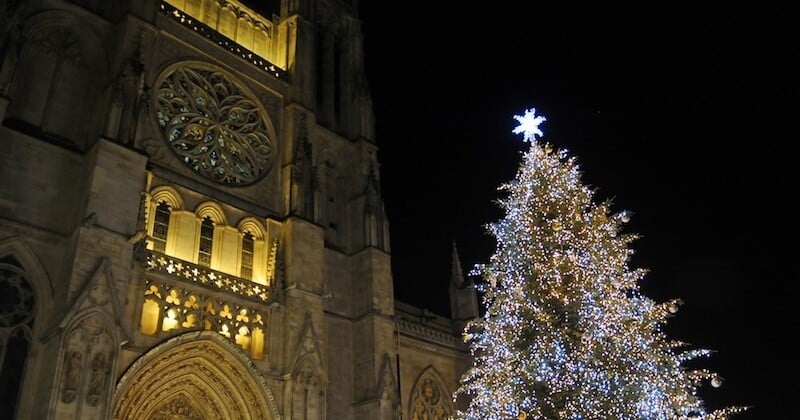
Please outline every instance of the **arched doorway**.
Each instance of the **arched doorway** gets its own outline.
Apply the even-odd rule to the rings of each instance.
[[[261,374],[244,353],[228,340],[215,332],[205,331],[188,333],[169,340],[141,356],[127,371],[120,380],[115,393],[114,419],[208,419],[262,419],[271,420],[280,418],[274,398],[268,389]]]

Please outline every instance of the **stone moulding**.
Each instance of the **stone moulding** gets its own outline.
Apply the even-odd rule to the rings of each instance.
[[[232,418],[277,420],[281,418],[276,401],[269,389],[263,375],[242,351],[216,332],[203,331],[186,333],[168,340],[152,349],[140,357],[128,368],[119,381],[115,392],[113,418],[155,418],[194,413],[204,418]]]

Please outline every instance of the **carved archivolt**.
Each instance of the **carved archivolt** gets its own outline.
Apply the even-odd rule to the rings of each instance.
[[[275,419],[279,417],[274,399],[260,373],[240,350],[217,333],[209,332],[187,334],[174,338],[155,348],[136,361],[122,377],[116,390],[114,419],[164,419],[168,418],[217,419]]]
[[[210,418],[214,413],[203,411],[206,405],[201,402],[194,401],[191,397],[184,394],[179,394],[168,400],[154,412],[153,420],[164,420],[197,419]]]

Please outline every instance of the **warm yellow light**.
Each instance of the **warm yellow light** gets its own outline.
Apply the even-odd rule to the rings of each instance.
[[[148,299],[143,302],[142,309],[140,330],[143,335],[154,335],[158,328],[158,321],[160,316],[159,305],[155,300]]]
[[[178,329],[178,321],[176,318],[176,314],[174,309],[168,309],[162,323],[162,331],[169,331],[174,329]]]
[[[185,328],[194,328],[197,324],[197,318],[194,314],[190,314],[186,316],[186,321],[182,323],[182,327]]]
[[[262,58],[271,61],[275,59],[272,42],[275,30],[272,21],[247,7],[242,3],[236,0],[227,0],[221,8],[219,1],[207,0],[166,0],[166,2],[182,12],[211,28],[245,48],[253,52]],[[253,54],[248,52],[244,57],[254,59]],[[179,12],[176,17],[181,16]],[[273,62],[280,65],[281,63]]]
[[[235,335],[235,342],[239,345],[245,350],[248,350],[250,345],[250,337],[248,336],[249,332],[248,327],[243,326],[238,329],[239,333]]]
[[[223,324],[220,331],[218,332],[222,335],[229,338],[231,337],[230,331],[228,325],[224,324]]]
[[[264,346],[265,336],[263,330],[257,327],[253,329],[251,336],[251,353],[253,358],[258,360],[263,359],[264,355]]]

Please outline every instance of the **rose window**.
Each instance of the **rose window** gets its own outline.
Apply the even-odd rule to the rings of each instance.
[[[182,161],[194,171],[216,182],[231,185],[246,185],[257,181],[268,172],[273,154],[273,141],[270,135],[270,127],[258,102],[238,83],[230,75],[208,64],[192,63],[171,68],[162,75],[156,85],[155,103],[157,112],[157,121],[167,143]]]

